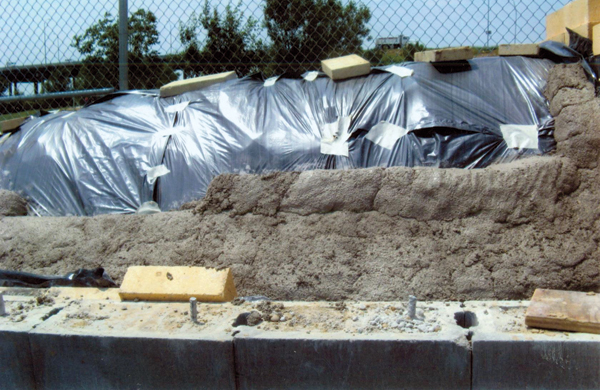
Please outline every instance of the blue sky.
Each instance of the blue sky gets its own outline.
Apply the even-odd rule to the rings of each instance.
[[[464,45],[481,46],[487,43],[486,33],[489,7],[490,33],[490,44],[517,42],[537,42],[545,37],[544,19],[546,14],[563,6],[567,0],[496,0],[396,1],[370,0],[362,2],[371,9],[372,15],[370,22],[372,41],[365,42],[365,47],[372,47],[376,37],[404,34],[429,46],[455,46]],[[1,0],[0,5],[0,67],[9,61],[24,64],[64,61],[68,59],[77,60],[80,56],[71,46],[73,36],[84,32],[87,27],[99,19],[107,11],[116,16],[118,12],[118,0],[66,0]],[[178,38],[177,26],[180,20],[187,20],[192,11],[201,11],[204,1],[160,0],[128,0],[131,13],[139,8],[149,9],[157,15],[160,35],[160,44],[156,49],[162,53],[179,51],[181,47]],[[245,15],[261,19],[263,2],[259,0],[252,0],[242,3]],[[212,4],[224,7],[226,2],[213,1]]]

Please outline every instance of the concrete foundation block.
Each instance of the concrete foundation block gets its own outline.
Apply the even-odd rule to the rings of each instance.
[[[472,59],[474,55],[471,47],[465,46],[466,47],[461,47],[427,51],[419,52],[415,53],[414,57],[416,62],[437,62],[458,61]]]
[[[26,389],[35,389],[33,370],[29,340],[29,337],[26,331],[8,331],[0,330],[0,388],[5,389],[25,390]]]
[[[465,302],[465,310],[473,313],[477,319],[477,325],[470,328],[473,333],[472,340],[472,355],[473,389],[596,389],[600,388],[600,335],[581,333],[543,330],[528,328],[525,324],[525,313],[529,302],[512,302],[488,302],[485,307],[481,303]]]
[[[329,335],[311,335],[269,334],[239,335],[234,339],[237,378],[239,389],[427,389],[441,388],[470,389],[470,352],[463,333],[459,331],[441,336],[365,338]],[[456,340],[465,340],[464,344]]]
[[[5,308],[8,315],[0,316],[0,389],[35,389],[34,372],[29,336],[30,331],[44,322],[53,311],[53,307],[49,305],[40,305],[36,303],[35,298],[40,295],[36,289],[22,288],[12,288],[0,287],[0,291],[4,292]],[[27,305],[29,309],[27,315],[23,315],[17,306]]]
[[[207,310],[215,310],[214,306],[201,305],[198,322],[191,321],[188,311],[190,303],[169,303],[123,302],[111,300],[81,300],[71,301],[67,298],[56,298],[56,304],[65,303],[65,308],[29,332],[36,389],[138,389],[235,389],[232,336],[223,329],[229,325],[207,315]]]
[[[480,336],[473,336],[473,389],[516,389],[520,388],[541,389],[600,389],[600,343],[596,341],[556,340],[531,340],[499,339],[490,334],[486,337]]]
[[[235,389],[235,380],[233,376],[233,352],[231,342],[213,340],[121,337],[98,336],[69,334],[65,335],[36,332],[30,334],[37,389],[109,389],[130,388],[159,389]]]

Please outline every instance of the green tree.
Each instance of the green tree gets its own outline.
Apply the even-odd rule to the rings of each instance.
[[[201,14],[193,13],[187,22],[180,25],[180,39],[185,48],[183,57],[188,65],[187,73],[195,75],[235,70],[242,75],[247,73],[250,68],[259,58],[263,51],[263,43],[258,37],[258,22],[252,17],[245,20],[241,7],[241,1],[234,7],[229,3],[225,8],[223,15],[219,14],[216,8],[212,8],[206,0]],[[200,40],[200,35],[205,35],[206,39]]]
[[[362,43],[370,31],[366,26],[371,16],[370,10],[364,5],[359,5],[351,0],[345,5],[339,0],[266,0],[266,5],[264,10],[265,22],[268,35],[272,43],[270,50],[271,57],[275,62],[275,71],[279,73],[287,70],[300,73],[308,68],[316,68],[321,60],[334,56],[360,52]]]
[[[42,83],[42,93],[47,93],[62,92],[72,90],[71,77],[71,72],[66,68],[58,68],[52,71],[48,79]]]
[[[3,76],[0,76],[0,95],[3,95],[8,89],[10,85],[10,81]]]
[[[395,63],[407,62],[414,61],[414,54],[417,52],[426,50],[426,47],[422,44],[418,42],[405,45],[407,46],[397,49],[385,49],[379,48],[368,50],[363,53],[363,56],[375,65],[387,65]]]
[[[119,38],[118,20],[113,19],[110,13],[105,13],[104,17],[90,27],[81,35],[75,35],[73,45],[83,56],[84,65],[75,81],[76,89],[87,89],[109,87],[118,88],[119,84]],[[129,89],[143,89],[156,88],[177,78],[172,68],[164,63],[159,57],[157,51],[152,48],[159,43],[156,16],[151,12],[143,9],[139,9],[128,17],[128,64]]]

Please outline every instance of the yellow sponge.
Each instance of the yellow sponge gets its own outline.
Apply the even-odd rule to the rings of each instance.
[[[199,267],[177,266],[130,266],[127,271],[119,291],[120,296],[122,300],[132,300],[136,299],[150,301],[188,301],[192,296],[201,302],[225,302],[233,300],[237,295],[231,271],[229,268],[221,270]]]
[[[369,74],[371,67],[369,61],[355,54],[346,56],[329,59],[322,61],[322,69],[331,79],[336,80],[346,79]]]

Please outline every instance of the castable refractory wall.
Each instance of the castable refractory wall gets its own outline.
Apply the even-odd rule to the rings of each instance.
[[[106,215],[94,217],[0,217],[0,268],[60,275],[81,267],[103,266],[119,282],[129,265],[190,265],[232,268],[239,295],[264,295],[272,299],[301,300],[398,300],[412,293],[422,299],[528,299],[535,288],[597,290],[600,286],[600,200],[598,163],[600,158],[600,100],[579,65],[558,65],[551,71],[546,92],[556,123],[557,151],[551,156],[531,158],[478,170],[419,168],[380,168],[342,171],[313,171],[298,173],[275,173],[267,176],[223,175],[213,179],[205,199],[185,205],[183,210],[152,215]]]

